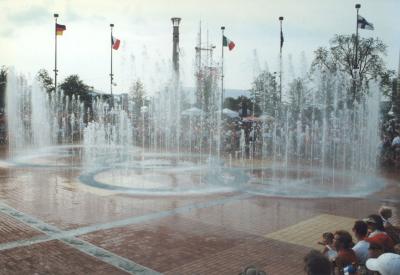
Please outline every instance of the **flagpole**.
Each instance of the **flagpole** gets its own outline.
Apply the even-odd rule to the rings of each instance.
[[[356,42],[355,40],[356,45],[354,62],[353,67],[353,103],[351,104],[354,104],[356,97],[358,87],[357,82],[357,78],[358,60],[358,49],[359,43],[358,24],[359,10],[361,6],[360,4],[356,4],[355,7],[357,11],[356,20]]]
[[[280,77],[279,75],[280,81],[280,92],[279,90],[280,96],[280,103],[282,103],[282,22],[284,18],[281,16],[279,17],[280,25]]]
[[[222,149],[222,145],[221,147],[223,137],[222,134],[222,120],[223,112],[224,88],[224,34],[225,26],[221,26],[222,38],[221,60],[221,104],[220,119],[218,119],[219,123],[218,128],[218,136],[219,134],[218,143],[218,157],[219,159]]]
[[[58,73],[57,66],[57,27],[56,29],[57,23],[57,19],[59,15],[56,13],[54,14],[55,22],[54,30],[55,32],[55,58],[54,75],[54,83],[55,91],[57,91],[57,77]]]
[[[358,24],[359,10],[361,6],[360,4],[356,4],[355,7],[357,11],[356,24],[356,45],[355,58],[355,62],[353,66],[353,69],[357,69],[358,67],[358,42],[359,44]]]
[[[223,103],[224,97],[224,33],[225,27],[223,26],[221,26],[222,36],[222,50],[221,67],[221,116],[222,116],[224,101]]]
[[[110,71],[110,87],[111,103],[111,107],[113,107],[114,100],[113,99],[113,89],[112,91],[113,83],[113,47],[112,49],[113,45],[112,43],[113,39],[113,30],[114,24],[110,24],[111,32],[110,54],[111,58]]]

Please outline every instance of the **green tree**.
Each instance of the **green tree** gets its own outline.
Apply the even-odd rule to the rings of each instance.
[[[240,109],[239,102],[240,104],[239,100],[232,97],[228,97],[224,99],[224,106],[229,109],[236,111],[238,111]]]
[[[72,97],[72,95],[79,96],[82,100],[86,99],[89,95],[90,87],[83,82],[79,77],[78,75],[70,75],[61,83],[60,88],[64,91],[64,95],[67,96]]]
[[[43,69],[40,69],[37,74],[36,77],[36,78],[44,89],[49,93],[54,91],[54,85],[53,80],[50,76],[47,70]]]
[[[297,121],[298,120],[303,116],[304,110],[310,106],[310,102],[311,98],[310,92],[307,87],[305,80],[301,78],[296,78],[290,83],[289,84],[289,90],[288,88],[289,96],[289,104],[292,117],[293,121]]]
[[[335,35],[331,41],[329,49],[322,47],[318,48],[315,52],[315,56],[312,65],[312,70],[325,70],[329,73],[333,73],[342,72],[349,76],[349,78],[353,80],[353,84],[347,92],[348,102],[352,103],[361,99],[368,91],[369,81],[381,79],[380,84],[386,94],[390,93],[390,78],[394,72],[387,69],[382,57],[386,55],[386,50],[387,46],[378,38],[359,38],[358,45],[358,50],[357,59],[355,54],[356,42],[356,35]]]
[[[130,89],[129,92],[129,96],[134,103],[134,107],[133,111],[135,116],[138,117],[140,116],[140,111],[141,107],[146,105],[145,94],[144,85],[139,78],[133,84]]]
[[[262,112],[274,116],[277,109],[279,109],[280,103],[279,90],[278,92],[276,78],[272,73],[266,71],[262,71],[255,79],[252,84],[252,87],[250,91],[251,97],[255,104],[258,105]]]
[[[5,103],[6,87],[8,71],[6,67],[4,66],[3,65],[0,69],[0,108],[3,109],[5,108]]]

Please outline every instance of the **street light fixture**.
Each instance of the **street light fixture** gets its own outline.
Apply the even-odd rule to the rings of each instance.
[[[182,18],[176,17],[175,17],[171,18],[171,19],[173,26],[174,27],[178,27],[180,23],[181,19]]]

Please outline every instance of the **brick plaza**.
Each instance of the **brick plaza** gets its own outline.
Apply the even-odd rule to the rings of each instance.
[[[320,247],[316,244],[323,232],[344,229],[350,230],[354,221],[375,212],[383,204],[394,207],[394,222],[398,223],[400,207],[400,193],[399,176],[385,173],[386,185],[381,191],[359,198],[285,198],[255,195],[244,192],[235,192],[186,196],[144,196],[96,190],[92,187],[82,186],[78,179],[79,171],[72,169],[21,167],[1,167],[0,180],[0,274],[187,274],[238,274],[245,266],[254,265],[264,270],[269,274],[303,274],[303,257],[311,249]]]

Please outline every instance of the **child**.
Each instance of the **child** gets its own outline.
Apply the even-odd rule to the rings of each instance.
[[[324,245],[324,249],[322,250],[322,254],[324,254],[330,261],[334,261],[337,255],[337,253],[333,248],[332,246],[334,237],[333,233],[329,232],[326,232],[322,234],[322,242],[318,242],[318,244]]]

